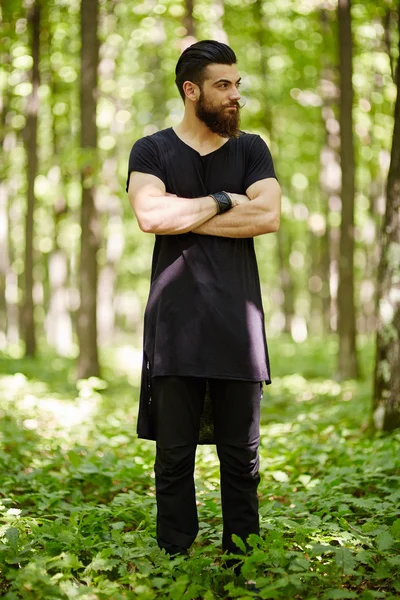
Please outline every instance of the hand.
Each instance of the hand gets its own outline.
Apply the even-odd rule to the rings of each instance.
[[[249,202],[250,200],[246,195],[228,192],[232,200],[233,207]]]

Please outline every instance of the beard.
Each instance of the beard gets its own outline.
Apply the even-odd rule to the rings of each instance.
[[[213,132],[224,138],[235,138],[239,136],[240,116],[240,107],[237,102],[227,105],[236,107],[235,111],[226,110],[227,107],[223,107],[216,109],[206,101],[202,92],[201,91],[199,99],[195,107],[195,113],[198,119],[200,120]]]

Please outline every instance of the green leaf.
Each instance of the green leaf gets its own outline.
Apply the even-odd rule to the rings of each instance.
[[[391,535],[397,540],[400,540],[400,519],[396,519],[392,525],[390,531],[391,531]]]
[[[232,534],[232,540],[239,549],[244,553],[246,553],[246,548],[245,544],[241,538],[235,534]]]
[[[305,558],[296,558],[290,565],[290,570],[297,571],[301,571],[308,570],[310,566],[310,562]]]
[[[284,483],[289,481],[289,476],[284,471],[278,470],[271,472],[272,477],[276,480],[276,481]]]
[[[342,570],[344,574],[348,574],[352,573],[357,563],[356,559],[353,556],[349,549],[344,547],[340,547],[335,549],[335,560],[337,564]]]
[[[165,578],[158,577],[154,577],[153,579],[152,577],[152,583],[155,588],[160,589],[169,583],[169,580]]]
[[[55,566],[69,570],[77,570],[84,566],[78,558],[74,553],[67,552],[63,552],[56,558],[51,560],[51,566]]]
[[[395,566],[400,567],[400,560],[400,555],[395,556],[387,557],[387,561],[391,566]],[[399,567],[399,572],[400,570],[400,568]]]
[[[337,549],[334,546],[321,544],[315,544],[312,548],[312,555],[315,556],[319,556],[328,553],[333,552]]]
[[[261,547],[263,543],[263,541],[261,537],[256,534],[250,534],[247,540],[248,543],[250,547],[255,549]]]
[[[358,594],[349,590],[337,589],[328,589],[323,596],[324,600],[331,600],[358,598]]]
[[[93,572],[105,571],[109,571],[113,569],[120,561],[116,559],[104,558],[99,554],[92,560],[92,562],[86,566],[85,570],[85,574]]]
[[[394,542],[393,538],[390,533],[386,532],[387,531],[382,531],[376,538],[376,542],[378,550],[382,552],[388,549],[392,546]]]
[[[362,525],[361,529],[363,533],[370,533],[376,531],[378,528],[379,530],[379,523],[377,523],[373,521],[368,521]]]
[[[82,462],[82,458],[79,454],[72,450],[68,452],[68,457],[73,467],[79,467]]]
[[[20,535],[18,529],[11,527],[6,530],[5,535],[7,538],[9,542],[10,547],[15,553],[17,550],[19,537]]]

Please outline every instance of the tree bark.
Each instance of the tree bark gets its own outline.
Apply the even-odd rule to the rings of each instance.
[[[352,111],[353,99],[352,74],[352,41],[350,0],[339,0],[338,7],[339,36],[340,74],[340,123],[341,141],[340,154],[341,158],[342,186],[341,196],[342,204],[342,213],[340,239],[339,277],[338,298],[338,329],[339,341],[338,374],[340,379],[358,378],[358,367],[356,345],[356,326],[354,296],[354,198],[355,193],[354,170],[354,152]]]
[[[377,293],[377,321],[376,360],[374,376],[374,387],[373,416],[375,427],[380,430],[390,431],[400,426],[400,69],[396,68],[396,77],[397,95],[394,114],[394,129],[392,143],[391,157],[386,190],[386,208],[382,226],[381,239],[381,254],[378,272]]]
[[[67,356],[71,355],[73,340],[72,322],[68,304],[68,276],[69,272],[67,252],[58,244],[58,238],[60,231],[60,223],[68,211],[66,196],[66,187],[68,180],[68,175],[63,167],[63,161],[58,160],[59,170],[57,178],[53,178],[54,188],[54,197],[53,214],[54,224],[53,249],[48,258],[49,300],[46,318],[46,325],[47,341],[49,345],[55,348],[58,355]],[[50,64],[52,121],[52,138],[54,157],[62,156],[62,145],[65,140],[63,136],[58,134],[57,121],[58,117],[54,108],[59,97],[59,93],[56,69]],[[48,46],[50,55],[52,51],[52,45],[53,39],[50,32]]]
[[[9,242],[9,232],[8,197],[9,193],[7,181],[8,161],[6,161],[6,154],[4,146],[6,121],[6,116],[9,109],[9,94],[5,93],[0,101],[1,105],[0,122],[0,148],[3,160],[0,169],[0,349],[5,349],[7,340],[7,328],[8,330],[7,315],[6,282],[8,274],[10,270],[10,262],[8,242]],[[10,68],[10,54],[7,47],[7,51],[2,56],[3,67],[9,74]]]
[[[34,219],[35,199],[34,185],[37,172],[38,157],[37,152],[37,124],[39,104],[38,90],[40,83],[39,64],[40,42],[40,7],[39,0],[35,0],[27,17],[31,27],[31,48],[33,64],[30,76],[32,88],[28,101],[28,112],[25,132],[26,136],[27,166],[28,189],[27,198],[27,210],[25,224],[24,298],[24,302],[22,314],[23,334],[26,356],[34,356],[36,351],[36,343],[33,296],[33,252]]]
[[[332,331],[332,301],[330,283],[332,267],[331,229],[329,221],[330,210],[329,205],[330,196],[338,192],[337,185],[337,177],[332,177],[330,169],[340,163],[337,150],[336,137],[330,133],[328,125],[329,119],[334,119],[333,106],[336,106],[339,95],[337,87],[334,83],[335,75],[333,71],[329,54],[326,50],[321,57],[321,70],[320,79],[321,95],[323,103],[321,113],[324,129],[325,142],[321,148],[320,166],[321,213],[325,221],[325,231],[320,240],[320,254],[319,274],[322,284],[321,292],[323,332],[329,335]],[[322,35],[328,39],[332,24],[329,17],[330,12],[323,8],[320,11]]]
[[[186,35],[192,38],[196,38],[196,31],[193,13],[194,5],[194,0],[185,0],[185,13],[183,21],[184,26],[186,30]]]
[[[78,325],[79,353],[77,369],[78,378],[86,378],[99,375],[99,368],[97,338],[97,252],[99,245],[99,221],[95,204],[95,189],[94,182],[97,170],[96,162],[97,136],[96,116],[97,94],[97,73],[99,57],[99,45],[97,37],[98,9],[98,0],[81,0],[81,69],[80,92],[81,128],[81,145],[83,160],[83,166],[81,172],[82,196],[81,219],[80,293],[80,305],[78,317]]]
[[[294,301],[295,297],[295,290],[289,259],[291,251],[292,241],[288,227],[284,236],[283,234],[281,226],[276,233],[278,263],[279,269],[279,277],[280,285],[283,295],[283,310],[285,322],[283,329],[285,333],[291,333],[293,319],[295,315]]]

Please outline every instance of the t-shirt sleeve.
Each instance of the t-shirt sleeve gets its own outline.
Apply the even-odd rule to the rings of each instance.
[[[136,171],[153,175],[159,178],[166,184],[166,178],[161,165],[156,146],[152,140],[148,137],[145,137],[138,140],[133,146],[130,153],[128,165],[128,172],[126,186],[126,191],[128,191],[130,175],[132,171]]]
[[[244,184],[244,189],[247,190],[247,188],[257,181],[267,178],[273,178],[277,179],[273,163],[273,160],[269,149],[267,145],[259,135],[255,135],[253,140],[251,142],[247,159],[246,172]]]

